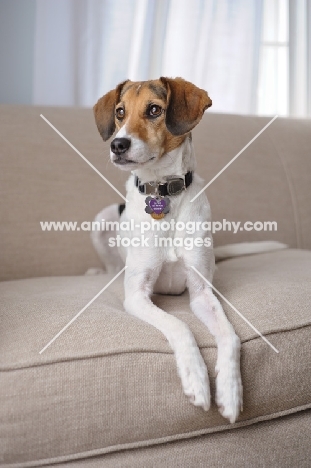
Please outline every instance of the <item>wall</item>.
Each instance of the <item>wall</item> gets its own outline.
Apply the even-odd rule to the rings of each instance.
[[[33,96],[34,43],[36,6],[36,0],[0,0],[0,103],[13,104],[17,103],[22,104],[31,104]]]

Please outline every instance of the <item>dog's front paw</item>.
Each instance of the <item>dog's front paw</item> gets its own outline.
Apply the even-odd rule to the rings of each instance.
[[[218,372],[216,379],[216,403],[222,416],[230,421],[230,423],[234,423],[238,417],[240,412],[243,411],[243,390],[239,367],[233,366],[222,367],[216,366],[216,372]]]
[[[210,388],[208,375],[206,366],[202,357],[198,349],[193,351],[192,357],[188,356],[186,360],[180,360],[177,364],[182,383],[183,391],[190,401],[194,406],[201,407],[206,411],[208,411],[210,407]]]

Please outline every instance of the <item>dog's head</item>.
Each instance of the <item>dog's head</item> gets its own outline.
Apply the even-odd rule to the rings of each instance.
[[[108,140],[117,129],[117,133],[111,144],[111,151],[110,156],[113,163],[126,170],[132,170],[144,164],[150,164],[168,152],[178,147],[184,140],[189,132],[198,124],[207,108],[211,106],[212,102],[207,92],[180,78],[172,79],[162,77],[158,80],[139,82],[125,81],[99,99],[94,108],[95,119],[99,131],[104,141]]]

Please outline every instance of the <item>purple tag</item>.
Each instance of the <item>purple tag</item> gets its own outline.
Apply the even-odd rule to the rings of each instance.
[[[170,210],[170,200],[168,197],[162,198],[158,197],[154,198],[150,196],[148,196],[145,200],[146,205],[145,210],[145,212],[149,214],[155,219],[162,219]]]
[[[149,201],[149,205],[155,214],[161,214],[164,210],[167,204],[166,203],[165,199],[161,199],[153,198]]]

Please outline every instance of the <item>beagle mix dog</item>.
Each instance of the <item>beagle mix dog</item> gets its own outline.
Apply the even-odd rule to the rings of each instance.
[[[93,243],[108,272],[119,271],[126,264],[124,285],[125,291],[124,307],[126,311],[160,330],[168,341],[174,353],[183,391],[193,405],[201,407],[206,411],[210,408],[211,398],[207,369],[191,330],[185,323],[157,307],[151,300],[152,293],[181,294],[187,287],[190,295],[190,306],[192,311],[215,338],[218,350],[216,368],[216,402],[223,417],[234,423],[242,409],[242,387],[240,371],[240,341],[212,290],[193,268],[197,269],[211,284],[215,265],[211,233],[203,229],[203,223],[211,220],[210,206],[204,192],[191,203],[191,199],[205,186],[202,180],[194,171],[196,167],[191,131],[200,121],[205,110],[213,104],[207,92],[180,78],[173,79],[161,77],[157,80],[141,82],[125,81],[101,98],[94,107],[95,119],[100,134],[105,142],[117,131],[111,143],[110,159],[117,168],[131,172],[126,187],[127,191],[125,208],[116,204],[106,208],[96,216],[96,220],[123,221],[134,220],[133,229],[130,233],[120,231],[120,235],[137,239],[141,236],[141,223],[152,222],[154,229],[148,231],[148,245],[131,243],[127,248],[109,247],[108,241],[111,231],[92,232]],[[194,222],[197,230],[192,235],[195,241],[191,249],[182,242],[188,234],[172,228],[179,222]],[[159,237],[175,240],[179,238],[178,242],[164,242],[159,246]],[[210,243],[205,243],[208,235]]]

